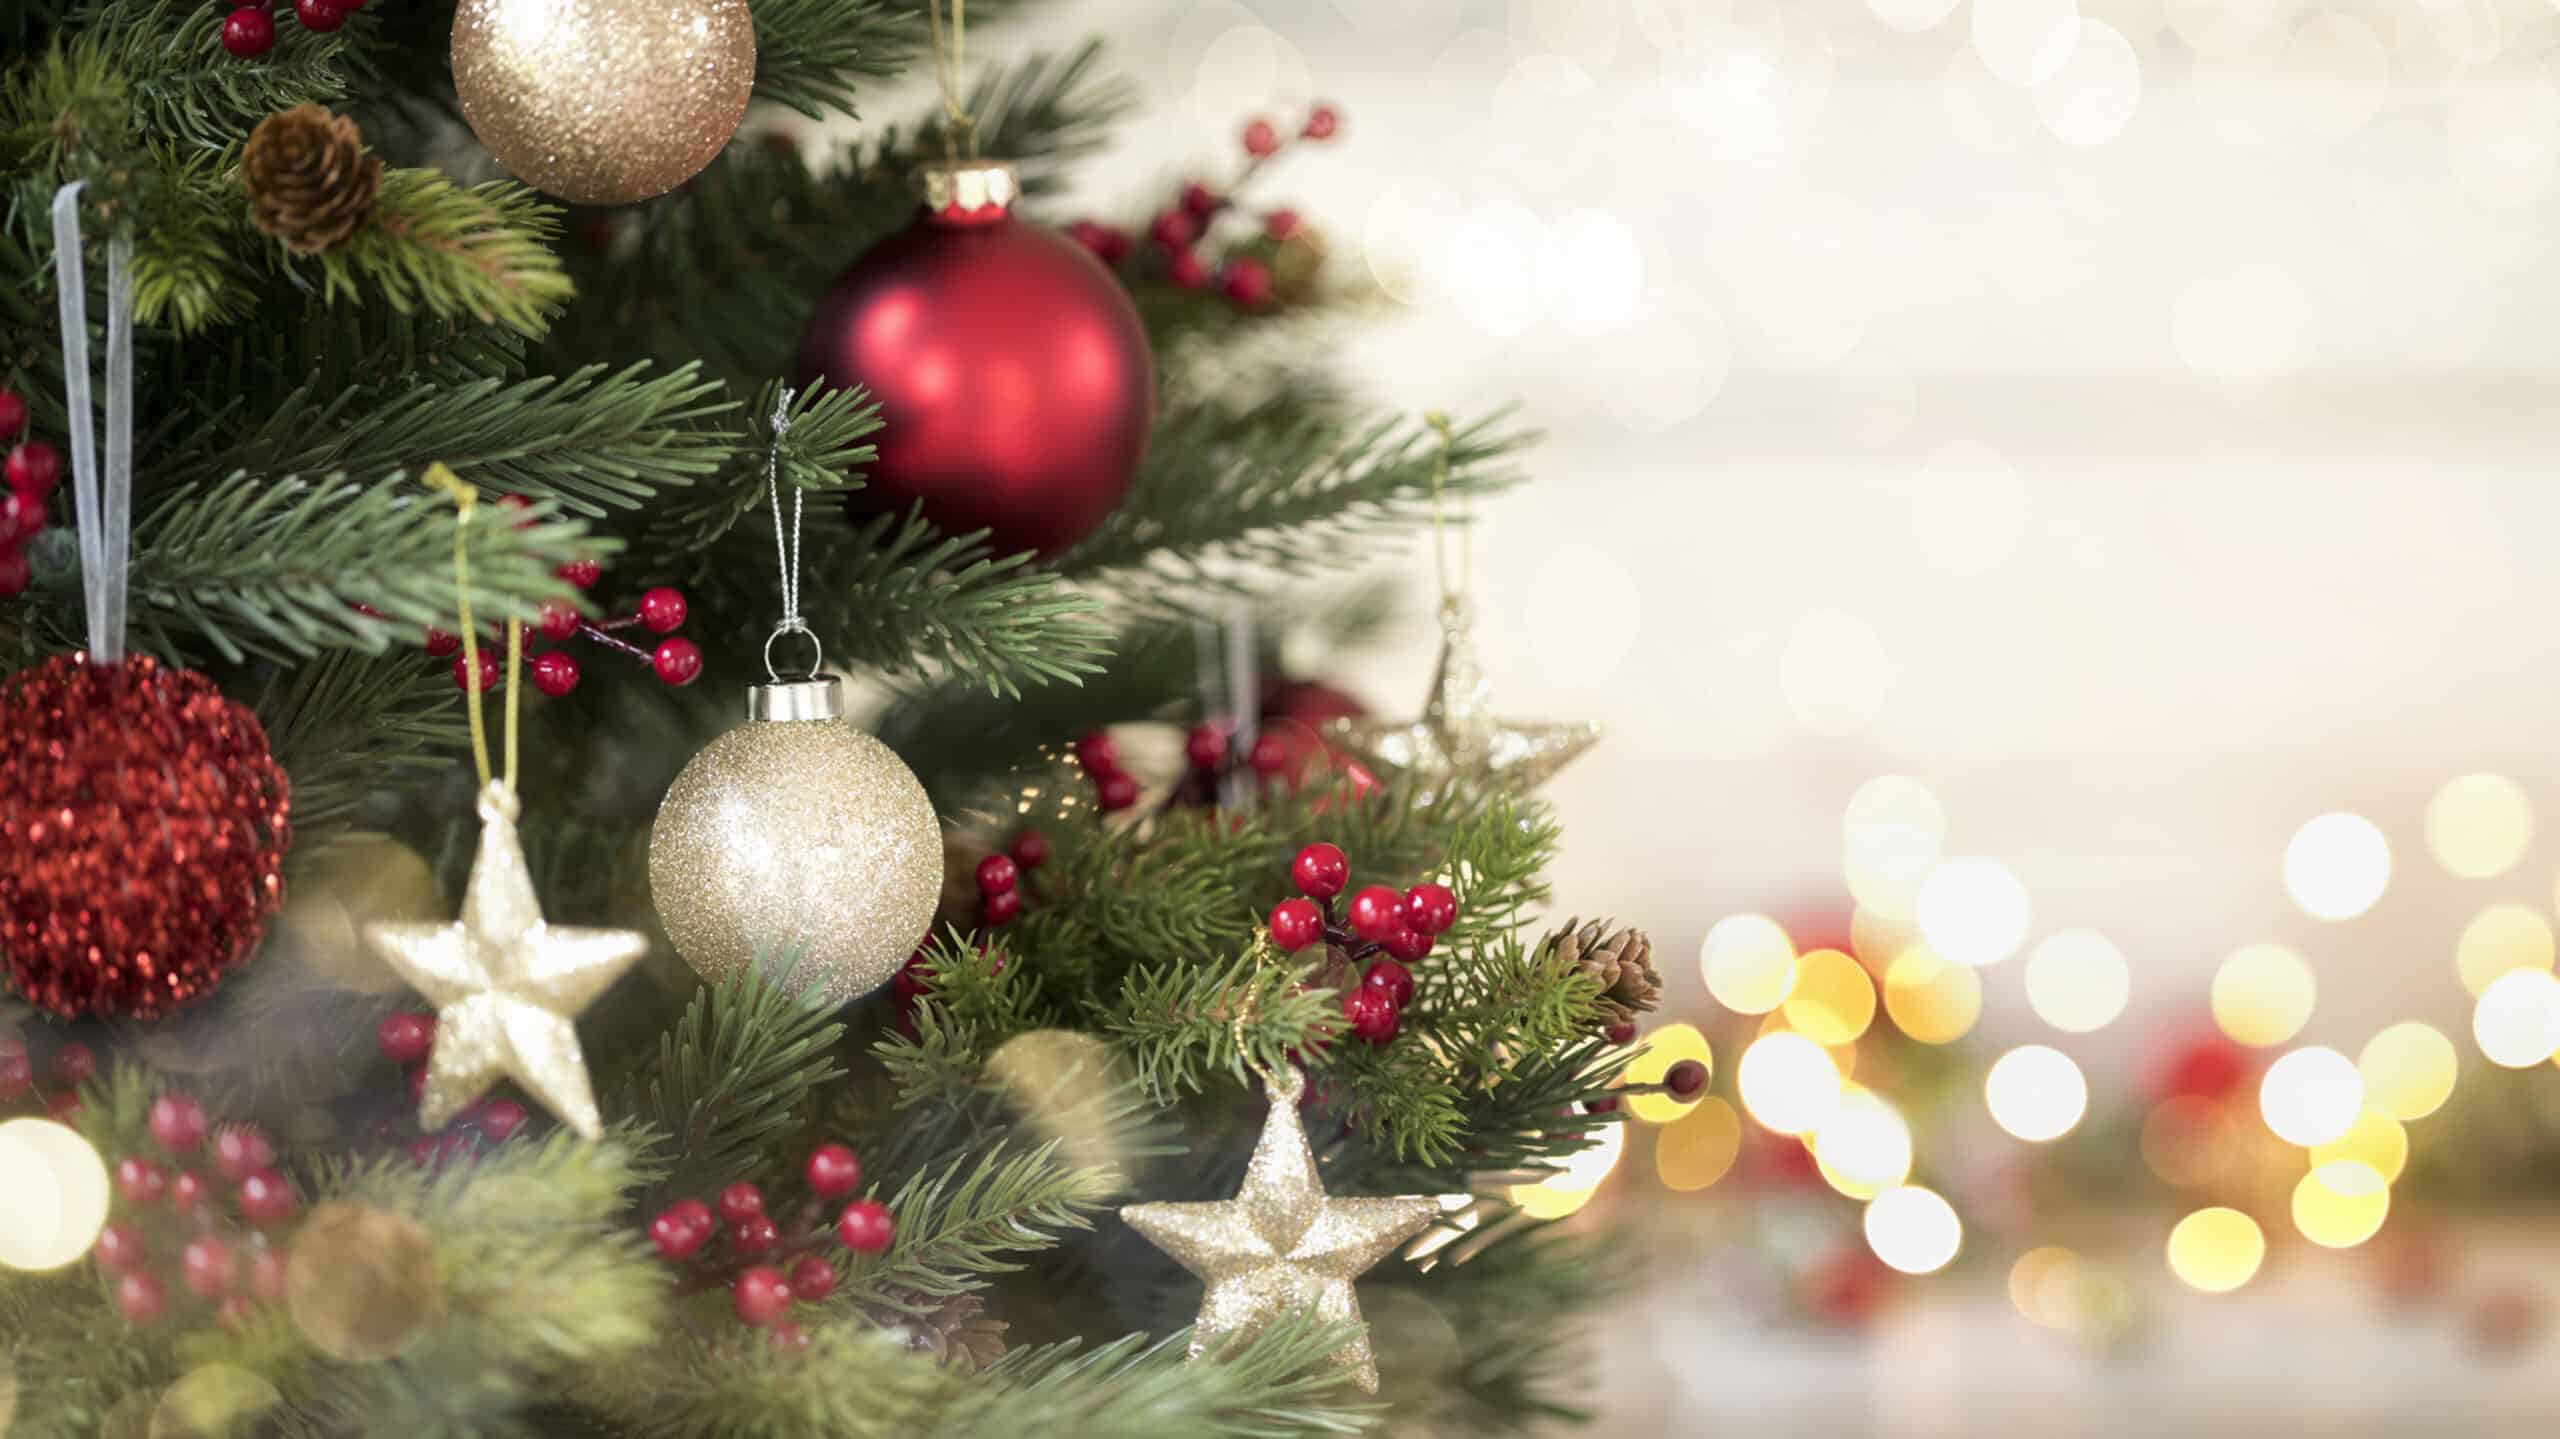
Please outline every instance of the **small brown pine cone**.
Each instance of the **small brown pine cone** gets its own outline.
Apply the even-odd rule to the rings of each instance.
[[[383,171],[382,160],[365,153],[360,129],[352,118],[334,115],[318,105],[307,104],[267,117],[252,132],[242,156],[242,176],[254,225],[298,255],[316,255],[344,241],[368,218],[378,195]]]
[[[1629,927],[1610,932],[1610,920],[1596,920],[1584,926],[1572,920],[1544,943],[1563,966],[1581,969],[1593,974],[1600,984],[1595,1008],[1599,1027],[1603,1030],[1634,1023],[1638,1016],[1654,1009],[1659,999],[1660,977],[1652,964],[1650,939],[1640,930]]]

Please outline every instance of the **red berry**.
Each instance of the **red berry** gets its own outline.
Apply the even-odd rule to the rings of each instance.
[[[1279,138],[1275,128],[1268,120],[1257,118],[1248,123],[1243,132],[1243,146],[1248,154],[1257,158],[1266,157],[1276,152],[1279,147]]]
[[[693,641],[680,637],[670,637],[659,644],[653,654],[653,667],[658,678],[667,685],[677,687],[688,685],[699,676],[703,663],[702,652]]]
[[[0,389],[0,441],[14,440],[25,428],[28,418],[28,409],[23,398],[12,390]]]
[[[859,1253],[876,1254],[885,1251],[894,1239],[894,1220],[889,1210],[878,1202],[864,1200],[851,1203],[842,1211],[836,1226],[837,1238],[847,1247]]]
[[[1402,912],[1402,896],[1385,885],[1369,885],[1354,893],[1349,903],[1349,924],[1361,938],[1382,944],[1407,927]]]
[[[0,492],[0,544],[16,546],[42,531],[49,518],[43,497],[9,490]]]
[[[212,1187],[201,1175],[192,1170],[181,1170],[172,1179],[169,1191],[173,1208],[182,1213],[193,1213],[212,1199]]]
[[[1625,1046],[1633,1043],[1637,1035],[1637,1027],[1632,1021],[1607,1027],[1603,1032],[1604,1041],[1614,1046]]]
[[[729,1236],[731,1249],[738,1255],[750,1257],[760,1256],[773,1250],[779,1243],[778,1228],[770,1218],[760,1214],[730,1225]]]
[[[1382,1045],[1395,1038],[1399,1025],[1399,1011],[1393,999],[1384,992],[1364,985],[1345,991],[1340,999],[1341,1011],[1354,1034],[1371,1045]]]
[[[1259,307],[1269,301],[1274,283],[1270,270],[1259,261],[1248,257],[1235,257],[1227,262],[1220,274],[1220,288],[1230,301],[1247,308]]]
[[[581,590],[590,588],[600,580],[601,570],[600,562],[591,559],[566,562],[555,569],[555,576]]]
[[[458,689],[475,689],[484,693],[496,686],[500,677],[500,663],[494,651],[484,647],[478,651],[478,683],[472,685],[470,655],[456,655],[452,665],[453,680]]]
[[[306,29],[321,32],[334,31],[344,23],[347,14],[330,0],[296,0],[295,10],[297,18]]]
[[[157,1203],[165,1194],[167,1183],[166,1172],[156,1162],[136,1157],[119,1160],[113,1172],[118,1196],[127,1207],[142,1208]]]
[[[1274,240],[1286,240],[1299,233],[1303,226],[1303,220],[1294,209],[1282,208],[1269,212],[1264,219],[1265,234]]]
[[[255,1227],[272,1227],[292,1217],[297,1207],[296,1197],[288,1182],[271,1168],[252,1173],[240,1182],[238,1194],[241,1213],[244,1219]]]
[[[105,1225],[99,1232],[91,1251],[102,1270],[111,1273],[133,1272],[142,1268],[149,1260],[147,1245],[141,1230],[133,1224],[118,1222]]]
[[[1188,290],[1201,288],[1208,281],[1208,267],[1195,251],[1185,248],[1172,251],[1167,258],[1167,277],[1176,287]]]
[[[26,1093],[33,1085],[31,1059],[22,1047],[0,1048],[0,1100],[13,1100]]]
[[[1134,778],[1124,773],[1113,773],[1102,777],[1098,785],[1098,807],[1106,813],[1117,812],[1128,809],[1136,803],[1139,797],[1139,785]]]
[[[435,1022],[433,1016],[424,1013],[402,1012],[388,1016],[377,1025],[377,1045],[382,1055],[393,1064],[408,1065],[423,1062],[431,1051],[434,1036]]]
[[[1404,916],[1406,924],[1424,936],[1436,936],[1446,931],[1457,918],[1457,898],[1451,889],[1435,882],[1423,882],[1408,888],[1404,898]]]
[[[534,503],[532,498],[522,493],[509,493],[499,497],[494,503],[498,507],[508,510],[515,516],[514,527],[520,530],[528,528],[537,522],[538,516],[533,513]],[[343,11],[350,11],[357,7],[339,0],[327,0],[333,7]]]
[[[988,928],[1000,927],[1010,922],[1019,915],[1022,905],[1020,891],[1008,890],[1001,893],[983,896],[980,917],[982,926]]]
[[[225,1124],[224,1131],[212,1138],[212,1167],[223,1171],[223,1177],[231,1183],[240,1183],[254,1173],[274,1167],[277,1148],[265,1141],[267,1136],[252,1124]]]
[[[762,1327],[776,1323],[788,1312],[794,1296],[784,1276],[776,1269],[757,1265],[741,1273],[733,1284],[733,1308],[740,1321],[751,1326]]]
[[[1336,134],[1339,124],[1339,114],[1333,106],[1320,104],[1311,110],[1302,128],[1302,133],[1307,139],[1322,140],[1331,138]]]
[[[235,1258],[229,1247],[216,1237],[205,1235],[190,1241],[182,1251],[180,1264],[182,1281],[191,1292],[205,1299],[219,1298],[231,1288],[235,1274]]]
[[[1077,740],[1074,746],[1074,756],[1087,774],[1096,777],[1121,772],[1121,762],[1116,743],[1107,731],[1096,730],[1088,733]]]
[[[1322,910],[1312,900],[1294,897],[1276,904],[1269,915],[1268,926],[1273,942],[1286,952],[1295,952],[1321,943],[1324,939]]]
[[[1292,880],[1301,893],[1316,899],[1328,899],[1340,893],[1348,881],[1348,864],[1344,851],[1329,843],[1319,842],[1302,848],[1292,862]]]
[[[94,1076],[96,1069],[96,1057],[93,1051],[85,1045],[77,1043],[66,1043],[56,1051],[51,1066],[53,1077],[64,1086],[76,1086],[85,1084]]]
[[[251,1258],[247,1270],[249,1288],[256,1297],[267,1300],[281,1299],[285,1293],[288,1264],[285,1254],[275,1247],[261,1247]]]
[[[266,54],[273,46],[275,35],[273,22],[263,10],[244,5],[234,10],[224,21],[220,30],[220,39],[223,46],[231,55],[241,58],[253,58]]]
[[[432,658],[444,658],[455,654],[461,649],[461,637],[457,634],[431,626],[426,630],[423,640],[423,649]]]
[[[787,1281],[795,1299],[812,1302],[822,1299],[831,1293],[837,1282],[837,1275],[831,1264],[820,1255],[808,1254],[795,1261],[788,1272]]]
[[[1126,256],[1129,248],[1128,235],[1116,228],[1087,219],[1074,222],[1067,227],[1067,234],[1105,265],[1115,265]]]
[[[478,1121],[480,1130],[493,1141],[503,1142],[519,1132],[528,1119],[528,1112],[513,1100],[499,1099],[484,1104]]]
[[[1226,759],[1228,750],[1228,736],[1222,728],[1214,724],[1204,723],[1191,728],[1186,737],[1185,749],[1187,761],[1194,769],[1215,771]]]
[[[681,627],[687,618],[688,606],[684,595],[676,588],[661,586],[648,589],[639,600],[638,616],[645,627],[656,633],[667,634]]]
[[[12,599],[24,593],[32,578],[31,564],[23,550],[15,546],[0,546],[0,600]]]
[[[1684,1100],[1694,1099],[1706,1089],[1709,1079],[1707,1065],[1695,1059],[1684,1059],[1674,1064],[1665,1072],[1663,1083],[1671,1097]]]
[[[1248,754],[1248,765],[1259,775],[1267,779],[1281,776],[1291,769],[1291,757],[1287,744],[1275,736],[1266,734],[1256,739]]]
[[[202,1145],[210,1128],[202,1104],[190,1096],[171,1094],[155,1099],[148,1110],[147,1125],[156,1144],[173,1154],[189,1154]]]
[[[1381,942],[1387,953],[1397,959],[1408,963],[1421,959],[1430,952],[1434,943],[1432,936],[1419,933],[1408,925],[1399,928]]]
[[[975,880],[981,894],[989,896],[1013,892],[1018,884],[1019,872],[1014,861],[1006,855],[990,854],[979,861],[975,869]]]
[[[1195,181],[1184,184],[1181,193],[1180,205],[1184,212],[1198,219],[1205,219],[1217,210],[1223,202],[1221,197],[1202,183]]]
[[[1021,871],[1037,870],[1049,857],[1049,843],[1038,830],[1024,830],[1014,836],[1008,847],[1008,853]]]
[[[735,1225],[763,1216],[765,1212],[764,1201],[759,1189],[751,1183],[740,1182],[726,1186],[719,1195],[717,1204],[719,1215],[725,1222]]]
[[[127,1320],[138,1325],[148,1325],[160,1319],[166,1312],[166,1293],[159,1280],[147,1272],[131,1272],[120,1276],[115,1287],[116,1306]]]
[[[714,1228],[709,1209],[698,1200],[684,1199],[664,1210],[651,1221],[648,1232],[662,1256],[669,1261],[681,1261],[698,1252]]]
[[[842,1197],[860,1186],[862,1171],[858,1158],[850,1148],[841,1143],[820,1144],[810,1155],[805,1165],[805,1177],[811,1191],[820,1198],[830,1199]]]
[[[42,441],[28,440],[12,447],[5,461],[5,474],[10,490],[19,495],[40,498],[50,493],[59,481],[60,466],[58,453],[51,445]]]
[[[540,692],[551,698],[563,697],[575,690],[581,678],[580,668],[575,657],[565,651],[551,650],[534,655],[530,666],[533,683]]]
[[[903,964],[892,980],[893,988],[902,999],[912,999],[930,991],[932,983],[932,961],[927,951],[920,947]]]
[[[1410,971],[1394,958],[1382,958],[1373,962],[1364,975],[1363,986],[1386,993],[1399,1010],[1410,1003],[1416,990]]]
[[[1621,1101],[1615,1096],[1607,1096],[1601,1098],[1585,1101],[1582,1107],[1586,1113],[1596,1115],[1616,1112],[1620,1107]]]
[[[51,1095],[46,1101],[47,1116],[66,1123],[83,1108],[80,1095],[75,1091],[64,1091]]]
[[[562,643],[574,638],[580,632],[582,620],[577,610],[565,601],[545,601],[538,614],[535,628],[546,639],[555,643]]]
[[[1170,252],[1185,252],[1199,236],[1199,227],[1193,216],[1181,209],[1173,209],[1161,213],[1154,218],[1149,227],[1150,238],[1157,245]]]

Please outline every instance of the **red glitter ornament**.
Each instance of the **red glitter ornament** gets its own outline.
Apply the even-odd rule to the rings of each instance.
[[[284,896],[280,865],[289,840],[287,779],[255,717],[201,675],[138,656],[104,667],[67,654],[22,671],[0,686],[0,838],[0,950],[16,991],[55,1014],[153,1018],[208,992],[229,969],[251,957]]]

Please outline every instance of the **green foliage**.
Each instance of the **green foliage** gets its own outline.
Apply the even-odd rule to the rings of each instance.
[[[448,319],[468,318],[537,339],[572,294],[572,285],[546,242],[557,232],[556,210],[519,185],[499,180],[464,188],[427,169],[395,169],[385,172],[372,215],[347,241],[308,261],[290,261],[292,268],[317,268],[325,300],[344,303],[381,302],[400,314],[424,313]]]
[[[353,819],[366,797],[380,788],[441,769],[467,742],[467,725],[447,668],[402,649],[376,657],[336,651],[309,665],[270,675],[252,704],[290,781],[296,856],[307,854]]]
[[[770,507],[768,466],[775,453],[773,418],[784,389],[778,382],[766,385],[752,405],[746,432],[722,475],[654,507],[646,542],[671,553],[698,552],[727,536],[749,513]],[[778,450],[781,488],[816,496],[822,505],[860,484],[855,469],[875,458],[875,448],[864,440],[880,429],[879,407],[861,390],[812,386],[795,393]],[[773,538],[769,529],[753,537],[760,549]]]
[[[1020,1269],[1009,1254],[1052,1246],[1063,1231],[1088,1229],[1091,1216],[1119,1186],[1119,1175],[1107,1169],[1077,1167],[1067,1163],[1057,1142],[1011,1154],[1001,1147],[955,1159],[938,1173],[915,1176],[884,1200],[898,1220],[892,1247],[879,1256],[856,1256],[833,1301],[895,1312],[929,1308],[935,1302],[984,1288],[991,1277]]]
[[[1306,971],[1272,962],[1269,955],[1249,950],[1223,965],[1142,964],[1130,971],[1101,1025],[1133,1064],[1140,1083],[1158,1103],[1171,1104],[1184,1094],[1204,1091],[1214,1076],[1246,1081],[1250,1071],[1271,1072],[1290,1062],[1293,1054],[1321,1046],[1340,1030],[1331,990],[1305,988]]]
[[[756,7],[757,98],[792,108],[813,119],[822,119],[830,109],[853,112],[858,80],[891,75],[911,54],[921,28],[916,7],[892,5],[882,0],[765,0]]]
[[[695,994],[677,1027],[659,1040],[653,1065],[629,1075],[620,1086],[622,1100],[611,1112],[634,1117],[672,1140],[652,1190],[655,1195],[705,1193],[754,1173],[764,1152],[793,1129],[813,1093],[842,1074],[830,1051],[845,1031],[791,979],[796,958],[769,957]]]
[[[813,576],[803,606],[823,632],[839,638],[843,657],[889,674],[929,675],[941,669],[971,679],[997,694],[1017,694],[1024,682],[1074,681],[1099,669],[1110,640],[1095,600],[1062,584],[1054,575],[1028,567],[1028,554],[992,557],[980,534],[945,536],[912,511],[905,517],[882,515],[845,537],[810,544]]]

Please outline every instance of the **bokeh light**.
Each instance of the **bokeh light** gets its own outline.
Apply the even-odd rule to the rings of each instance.
[[[1694,1025],[1674,1022],[1644,1035],[1641,1048],[1623,1072],[1628,1083],[1638,1085],[1658,1084],[1676,1063],[1693,1059],[1713,1070],[1713,1056],[1708,1040]],[[1630,1094],[1625,1096],[1627,1108],[1635,1118],[1662,1125],[1678,1119],[1695,1108],[1696,1101],[1681,1101],[1667,1094]]]
[[[2482,909],[2465,927],[2456,943],[2456,969],[2465,988],[2475,996],[2483,995],[2493,983],[2508,973],[2524,969],[2548,971],[2554,967],[2555,939],[2552,924],[2538,912],[2521,904],[2498,904]]]
[[[1835,609],[1819,609],[1801,616],[1790,630],[1780,661],[1781,690],[1793,715],[1805,730],[1822,738],[1844,738],[1864,730],[1880,710],[1894,682],[1893,666],[1873,628],[1861,618]]]
[[[2532,837],[2531,803],[2516,782],[2497,774],[2477,773],[2450,780],[2433,797],[2426,812],[2425,831],[2429,851],[2445,870],[2462,878],[2488,878],[2504,873],[2520,861]]]
[[[1883,775],[1865,782],[1851,797],[1844,816],[1844,872],[1848,888],[1862,911],[1888,920],[1909,921],[1914,914],[1920,887],[1941,857],[1946,825],[1944,810],[1935,795],[1918,780],[1902,775]]]
[[[1884,1002],[1890,1020],[1909,1038],[1927,1044],[1948,1044],[1964,1037],[1976,1023],[1982,1007],[1982,984],[1975,969],[1948,961],[1922,943],[1904,947],[1888,965],[1884,982]]]
[[[2474,1011],[2473,1034],[2480,1051],[2494,1063],[2507,1068],[2528,1068],[2545,1062],[2560,1046],[2560,980],[2542,969],[2518,969],[2501,976],[2481,994]]]
[[[2308,1021],[2316,1004],[2317,982],[2309,963],[2291,949],[2271,944],[2255,944],[2234,952],[2217,970],[2210,989],[2211,1010],[2218,1028],[2234,1042],[2255,1047],[2273,1047],[2292,1039]]]
[[[1991,73],[2013,86],[2035,86],[2055,76],[2071,60],[2081,32],[2076,0],[1974,0],[1971,12],[1971,33],[1974,52]]]
[[[2333,812],[2312,819],[2299,828],[2286,849],[2283,872],[2287,892],[2305,913],[2324,920],[2346,920],[2366,912],[2379,900],[2388,885],[2391,867],[2388,843],[2379,828],[2362,816]]]
[[[1797,962],[1797,978],[1781,1009],[1788,1027],[1826,1048],[1849,1044],[1864,1034],[1873,1019],[1878,999],[1869,973],[1854,959],[1839,950],[1822,949],[1804,954]]]
[[[2059,1246],[2044,1246],[2028,1250],[2013,1263],[2006,1286],[2013,1305],[2024,1319],[2043,1327],[2062,1328],[2066,1322],[2054,1301],[2070,1283],[2070,1274],[2083,1262],[2075,1252]]]
[[[1658,1177],[1667,1188],[1684,1192],[1702,1190],[1716,1183],[1732,1168],[1741,1146],[1741,1117],[1735,1109],[1722,1098],[1709,1096],[1698,1102],[1689,1112],[1661,1129],[1656,1138],[1655,1160]]]
[[[2069,1034],[2090,1033],[2105,1027],[2123,1012],[2130,994],[2130,972],[2121,950],[2104,936],[2088,930],[2065,930],[2046,937],[2035,946],[2025,968],[2025,987],[2031,1008],[2046,1023]]]
[[[1712,926],[1700,945],[1701,974],[1712,997],[1730,1011],[1746,1014],[1765,1014],[1782,1004],[1795,983],[1796,957],[1792,941],[1779,923],[1761,914],[1737,914],[1722,919]]]
[[[1913,478],[1911,490],[1912,524],[1921,552],[1937,567],[1959,575],[1979,574],[1996,567],[2015,550],[2026,528],[2027,486],[2016,467],[1992,447],[1973,439],[1956,439],[1943,444],[1926,459]]]
[[[2024,943],[2031,919],[2030,901],[2024,884],[2007,865],[1989,857],[1966,856],[1949,859],[1936,867],[1922,884],[1915,916],[1924,939],[1941,956],[1977,968],[2012,957]]]
[[[1898,31],[1913,33],[1929,30],[1945,20],[1955,9],[1960,0],[1867,0],[1868,8],[1882,24]]]
[[[2338,1051],[2325,1047],[2309,1047],[2288,1052],[2269,1066],[2260,1084],[2260,1113],[2269,1129],[2288,1143],[2309,1149],[2345,1136],[2364,1108],[2363,1084],[2355,1064]]]
[[[2353,1161],[2337,1161],[2321,1164],[2302,1177],[2293,1190],[2291,1205],[2293,1222],[2306,1239],[2328,1248],[2349,1248],[2364,1242],[2379,1230],[2388,1214],[2390,1193],[2386,1178],[2365,1164]]]
[[[1810,1133],[1828,1119],[1839,1103],[1843,1078],[1828,1051],[1808,1038],[1788,1031],[1777,1031],[1758,1036],[1743,1053],[1736,1070],[1736,1083],[1743,1106],[1755,1121],[1775,1133],[1794,1135]]]
[[[25,1271],[55,1270],[77,1261],[87,1253],[106,1222],[110,1200],[107,1168],[96,1150],[77,1131],[47,1119],[22,1118],[0,1123],[0,1266]]]
[[[2257,1273],[2265,1254],[2265,1239],[2257,1223],[2244,1212],[2226,1207],[2212,1207],[2189,1213],[2172,1228],[2166,1247],[2168,1267],[2181,1282],[2206,1293],[2228,1293],[2245,1285]]]
[[[1888,1266],[1906,1274],[1923,1275],[1941,1269],[1953,1260],[1961,1248],[1963,1233],[1960,1218],[1946,1200],[1930,1189],[1906,1185],[1886,1190],[1868,1203],[1862,1224],[1870,1249]]]
[[[2060,1051],[2040,1044],[2013,1048],[1993,1063],[1985,1079],[1985,1098],[1994,1121],[2011,1136],[2031,1142],[2047,1142],[2071,1131],[2085,1114],[2088,1097],[2086,1081],[2077,1064]]]
[[[2064,144],[2083,149],[2104,145],[2122,133],[2137,111],[2142,92],[2142,73],[2138,55],[2122,33],[2101,21],[2082,19],[2068,59],[2033,90],[2036,107],[2048,130]]]
[[[2307,346],[2312,304],[2296,274],[2284,266],[2262,260],[2198,278],[2179,294],[2171,309],[2171,337],[2180,359],[2192,372],[2210,379],[2251,382],[2263,381],[2293,370]]]
[[[2420,1120],[2446,1103],[2455,1086],[2460,1061],[2453,1041],[2431,1025],[2411,1020],[2384,1029],[2369,1040],[2358,1056],[2358,1067],[2365,1084],[2368,1104],[2378,1111],[2403,1121]]]
[[[1853,1199],[1868,1200],[1908,1179],[1913,1160],[1913,1140],[1907,1123],[1889,1102],[1864,1087],[1847,1087],[1832,1114],[1815,1130],[1810,1144],[1820,1173],[1834,1189]]]
[[[2397,1180],[2406,1165],[2410,1146],[2405,1129],[2397,1120],[2373,1107],[2368,1096],[2368,1105],[2344,1136],[2313,1148],[2309,1160],[2314,1167],[2339,1162],[2352,1162],[2376,1172],[2386,1184]]]
[[[1552,1174],[1538,1183],[1512,1186],[1509,1196],[1522,1212],[1538,1219],[1558,1219],[1576,1212],[1589,1202],[1622,1157],[1626,1142],[1626,1126],[1612,1123],[1596,1126],[1596,1142],[1572,1155]]]

